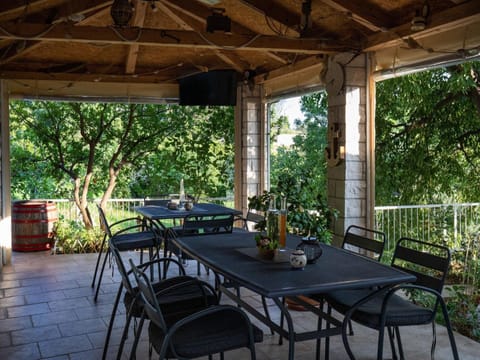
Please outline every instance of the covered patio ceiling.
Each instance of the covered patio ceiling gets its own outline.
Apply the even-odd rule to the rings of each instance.
[[[288,89],[293,87],[324,84],[328,79],[325,74],[328,57],[344,52],[355,54],[365,52],[372,53],[373,71],[383,74],[393,73],[420,64],[476,57],[480,51],[480,0],[310,0],[158,0],[154,1],[136,0],[111,1],[97,0],[8,0],[0,3],[0,78],[9,80],[7,89],[12,97],[61,97],[78,96],[134,98],[176,102],[178,98],[178,80],[186,76],[217,69],[234,69],[241,81]],[[131,4],[133,11],[123,26],[115,25],[111,13],[112,4],[117,7],[117,15],[128,15],[125,5]],[[312,68],[319,77],[311,78]],[[229,19],[231,27],[225,26]]]

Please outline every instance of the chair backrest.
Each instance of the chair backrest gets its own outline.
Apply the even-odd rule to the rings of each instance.
[[[144,205],[146,206],[150,205],[157,206],[167,206],[167,205],[170,201],[170,199],[168,195],[158,195],[160,196],[145,197],[144,200]]]
[[[105,214],[102,208],[97,203],[98,215],[99,213],[100,226],[102,230],[106,233],[109,238],[111,238],[113,235]]]
[[[392,260],[392,266],[401,270],[415,275],[417,279],[415,284],[429,288],[441,293],[448,271],[450,263],[450,251],[447,247],[414,239],[403,237],[397,243]]]
[[[144,303],[143,305],[146,317],[166,333],[168,331],[166,323],[162,313],[154,290],[151,283],[146,274],[142,271],[138,269],[131,259],[129,259],[130,265],[136,281],[139,291],[141,297]]]
[[[110,239],[109,242],[109,247],[110,249],[118,269],[119,273],[120,273],[123,286],[128,293],[132,294],[132,296],[135,296],[135,293],[133,289],[133,286],[128,275],[128,271],[125,266],[119,251],[115,244],[115,242]]]
[[[186,279],[180,282],[174,284],[157,292],[154,289],[151,282],[145,272],[135,265],[131,258],[129,261],[130,265],[138,287],[139,294],[144,302],[144,310],[147,317],[166,333],[169,330],[163,314],[162,309],[159,303],[158,297],[180,294],[184,296],[186,291],[192,295],[192,297],[200,297],[203,302],[201,308],[205,308],[213,304],[218,304],[218,298],[213,287],[205,282],[195,278]]]
[[[226,215],[203,216],[193,215],[189,215],[184,219],[183,228],[183,235],[191,234],[194,235],[210,234],[231,233],[233,229],[233,225],[234,217],[232,214],[224,214]]]
[[[259,213],[255,212],[254,212],[250,209],[249,208],[245,218],[245,220],[248,222],[252,222],[256,224],[261,223],[259,222],[265,221],[265,216]]]
[[[386,240],[386,236],[383,232],[362,227],[356,225],[352,225],[347,228],[342,244],[342,248],[352,250],[352,246],[361,255],[378,260],[380,260],[381,256],[382,256]]]

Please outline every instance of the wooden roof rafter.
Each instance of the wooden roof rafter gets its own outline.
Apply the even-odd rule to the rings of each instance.
[[[126,61],[125,68],[125,74],[133,74],[135,71],[136,64],[138,56],[139,48],[139,44],[132,44],[129,48]],[[134,17],[133,22],[133,26],[138,27],[143,27],[145,19],[146,13],[147,3],[142,0],[136,0],[135,7]]]
[[[148,46],[189,47],[243,51],[269,51],[301,53],[306,54],[335,53],[341,51],[353,50],[353,44],[340,43],[334,40],[298,39],[293,39],[276,36],[257,35],[253,37],[244,35],[229,35],[218,33],[200,33],[188,31],[176,30],[148,29],[127,28],[121,29],[109,28],[109,32],[105,27],[87,26],[72,26],[63,23],[47,26],[41,24],[27,23],[17,24],[9,22],[0,25],[0,39],[35,40],[43,40],[55,42],[101,43],[130,45],[135,43]]]
[[[384,20],[387,18],[385,14],[372,7],[366,7],[354,2],[346,0],[321,0],[322,2],[336,10],[349,14],[352,20],[371,30],[375,32],[384,32],[389,28],[389,24]]]
[[[427,37],[431,35],[449,31],[455,27],[466,26],[480,21],[480,7],[476,1],[468,1],[452,8],[432,15],[429,19],[427,26],[424,31],[414,32],[410,29],[412,24],[408,23],[389,29],[389,31],[375,34],[369,37],[366,45],[363,50],[366,51],[374,51],[389,47],[394,47],[404,44],[407,38],[411,37],[417,40]]]
[[[266,18],[266,20],[271,19],[285,29],[284,34],[290,34],[290,36],[299,37],[301,36],[299,29],[300,21],[300,16],[292,13],[288,10],[282,6],[270,0],[257,1],[251,0],[240,0],[240,2],[249,7]]]
[[[194,31],[201,32],[204,26],[203,22],[199,22],[196,18],[190,17],[187,13],[178,11],[178,7],[170,7],[171,3],[168,1],[160,1],[157,6],[166,14],[173,20],[184,30],[189,30]],[[243,72],[243,71],[247,65],[239,61],[237,57],[230,56],[227,52],[218,50],[214,50],[214,54],[220,59],[227,64],[239,72]]]

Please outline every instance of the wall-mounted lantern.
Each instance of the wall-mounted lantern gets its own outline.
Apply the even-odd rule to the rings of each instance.
[[[341,133],[339,123],[334,123],[329,125],[327,135],[327,141],[328,145],[325,149],[325,156],[328,166],[335,166],[339,165],[340,161],[345,158],[345,146],[340,144]]]

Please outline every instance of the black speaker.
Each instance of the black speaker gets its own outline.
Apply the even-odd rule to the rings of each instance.
[[[237,73],[233,70],[213,70],[211,71],[197,74],[179,79],[179,89],[180,105],[227,105],[232,106],[236,105],[237,91]]]

